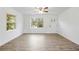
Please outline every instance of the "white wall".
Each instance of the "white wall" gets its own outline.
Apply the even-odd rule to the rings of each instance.
[[[22,24],[23,20],[22,22],[23,18],[22,20],[22,15],[16,11],[14,10],[12,9],[14,8],[0,8],[0,46],[15,38],[22,34],[23,30],[23,25],[22,27],[23,22]],[[16,15],[16,29],[12,31],[7,31],[6,28],[6,15],[7,13],[11,14]]]
[[[25,21],[24,26],[24,33],[56,33],[56,29],[57,21],[57,17],[54,15],[48,15],[42,14],[44,15],[34,14],[33,15],[27,14],[29,15],[24,15],[24,23]],[[44,27],[43,28],[39,28],[35,29],[37,28],[32,28],[31,25],[31,18],[38,18],[36,17],[41,18],[45,19],[44,20]],[[55,23],[54,21],[52,22],[51,23],[51,18],[53,21],[55,17]],[[50,28],[50,26],[51,26],[51,27]]]
[[[59,19],[59,30],[58,28],[59,32],[58,33],[69,39],[74,42],[78,44],[79,44],[79,8],[78,8],[74,7],[76,8],[71,8],[64,12],[60,15],[58,21]]]

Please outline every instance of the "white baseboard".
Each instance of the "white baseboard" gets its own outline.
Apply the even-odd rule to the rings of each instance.
[[[79,45],[79,42],[75,41],[74,40],[74,39],[66,35],[59,33],[58,34],[64,37],[65,38],[66,38],[74,43]]]
[[[12,38],[5,41],[0,44],[0,46],[2,46],[14,39],[22,35],[24,33],[22,33],[14,37],[12,37]]]

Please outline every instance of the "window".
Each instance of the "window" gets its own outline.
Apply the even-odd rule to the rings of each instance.
[[[7,14],[7,31],[10,30],[12,30],[16,28],[16,24],[15,19],[16,21],[15,17],[16,18],[14,15],[8,14]]]
[[[35,28],[42,28],[43,26],[43,18],[34,18],[36,19],[32,19],[32,27]]]

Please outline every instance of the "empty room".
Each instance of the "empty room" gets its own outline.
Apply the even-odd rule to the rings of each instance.
[[[0,7],[0,51],[79,51],[79,7]]]

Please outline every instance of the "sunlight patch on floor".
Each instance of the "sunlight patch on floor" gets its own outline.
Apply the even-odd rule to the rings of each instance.
[[[28,41],[31,49],[34,50],[32,49],[37,49],[44,46],[45,44],[45,37],[41,35],[33,35],[29,36],[29,41]]]

